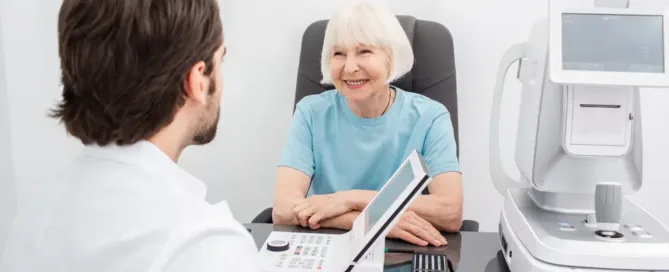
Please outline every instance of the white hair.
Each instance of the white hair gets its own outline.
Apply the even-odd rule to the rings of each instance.
[[[354,47],[361,44],[380,47],[386,50],[390,57],[391,66],[387,83],[390,83],[403,76],[412,69],[414,62],[414,55],[407,35],[396,17],[389,8],[377,0],[373,1],[355,0],[343,5],[330,19],[327,25],[321,56],[321,70],[323,77],[321,84],[333,84],[330,72],[330,59],[334,48],[338,46],[345,47]]]

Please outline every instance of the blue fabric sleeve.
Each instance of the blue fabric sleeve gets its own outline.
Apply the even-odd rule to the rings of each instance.
[[[450,114],[443,108],[436,117],[427,131],[424,143],[423,154],[430,176],[433,177],[445,172],[460,172],[457,156],[457,146],[455,140]]]
[[[305,173],[311,178],[314,173],[314,159],[311,128],[311,117],[308,110],[303,110],[299,103],[293,116],[286,145],[282,154],[280,161],[280,166],[285,166],[290,167]]]

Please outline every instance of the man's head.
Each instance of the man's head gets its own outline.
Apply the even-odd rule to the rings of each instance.
[[[160,133],[168,133],[182,145],[209,143],[215,137],[218,120],[220,99],[223,85],[220,68],[224,53],[222,25],[216,0],[107,0],[101,1],[79,0],[64,0],[60,10],[58,28],[63,90],[62,100],[54,110],[52,116],[61,120],[69,133],[84,143],[101,145],[114,144],[125,145],[148,139]]]

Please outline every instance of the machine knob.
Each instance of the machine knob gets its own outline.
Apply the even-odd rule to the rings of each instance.
[[[278,252],[285,251],[289,249],[289,244],[287,241],[279,240],[274,240],[267,243],[267,248],[269,251]]]
[[[622,215],[622,189],[619,183],[604,182],[596,184],[595,199],[595,215],[597,223],[597,227],[602,234],[606,236],[617,236],[617,231],[618,231]]]

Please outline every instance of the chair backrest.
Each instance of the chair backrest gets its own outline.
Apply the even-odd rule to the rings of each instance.
[[[422,94],[443,104],[449,111],[452,121],[457,148],[459,153],[458,118],[456,75],[453,40],[450,32],[445,26],[431,21],[419,20],[411,16],[400,15],[396,17],[404,29],[412,45],[415,60],[415,64],[410,72],[392,84],[404,90]],[[295,104],[307,95],[318,94],[334,87],[330,85],[324,85],[320,83],[322,76],[320,66],[320,60],[326,28],[328,20],[322,20],[312,23],[305,31],[302,39],[295,98]]]

